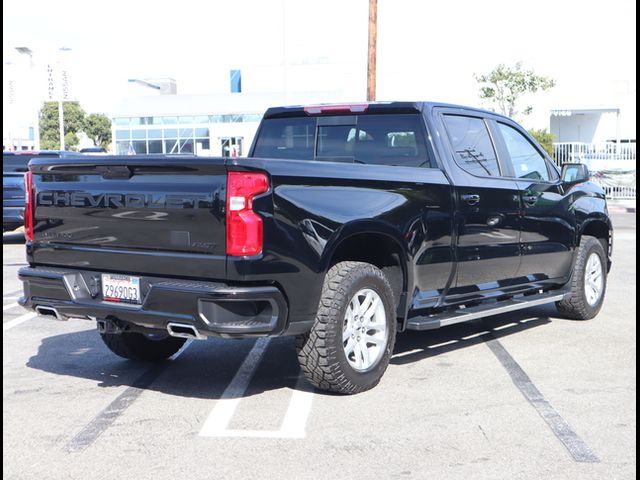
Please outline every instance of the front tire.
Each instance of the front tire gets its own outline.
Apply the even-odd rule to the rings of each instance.
[[[168,336],[163,336],[159,337],[135,332],[125,332],[119,334],[101,333],[100,336],[105,344],[112,352],[121,357],[132,360],[143,361],[158,361],[166,359],[170,357],[178,351],[187,339]]]
[[[316,387],[322,390],[345,394],[356,394],[370,389],[378,384],[388,365],[395,341],[396,321],[394,295],[388,280],[381,270],[368,263],[347,261],[334,265],[326,275],[315,321],[311,331],[297,339],[297,349],[300,366],[308,380]]]
[[[607,274],[607,258],[602,244],[597,238],[589,236],[582,236],[573,273],[569,283],[570,293],[564,300],[556,303],[558,310],[562,315],[572,319],[587,320],[597,316],[602,306],[606,290]]]

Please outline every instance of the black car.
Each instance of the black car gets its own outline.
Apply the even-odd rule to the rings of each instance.
[[[82,153],[87,154],[107,154],[107,150],[103,147],[85,147],[87,148],[83,148],[78,152]]]
[[[28,163],[33,158],[59,158],[63,152],[57,151],[20,151],[18,152],[3,152],[3,231],[11,231],[23,225],[24,221],[23,215],[25,203],[24,176],[28,169]]]

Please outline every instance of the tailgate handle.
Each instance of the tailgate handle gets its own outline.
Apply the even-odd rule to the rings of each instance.
[[[123,165],[102,165],[96,167],[97,171],[101,174],[103,178],[108,179],[119,179],[130,178],[133,174],[132,170],[128,167]]]

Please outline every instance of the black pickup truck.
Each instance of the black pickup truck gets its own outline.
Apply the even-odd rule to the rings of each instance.
[[[320,389],[353,394],[376,386],[387,367],[397,331],[426,330],[555,301],[560,313],[575,319],[592,319],[602,307],[611,260],[612,228],[603,191],[588,181],[588,171],[583,164],[566,165],[560,172],[536,142],[516,122],[494,113],[466,107],[433,103],[391,102],[270,108],[265,114],[248,158],[208,158],[192,156],[71,156],[55,160],[33,158],[27,176],[26,243],[28,265],[18,273],[25,286],[21,305],[61,320],[72,317],[94,320],[107,347],[124,358],[153,361],[176,354],[186,340],[213,337],[297,336],[298,361],[311,383]]]

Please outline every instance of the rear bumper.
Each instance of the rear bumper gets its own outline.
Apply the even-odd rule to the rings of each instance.
[[[140,276],[141,305],[121,304],[102,300],[100,283],[101,272],[42,267],[24,267],[17,272],[24,288],[24,296],[17,301],[26,308],[57,312],[58,319],[74,318],[101,319],[112,320],[131,330],[147,329],[166,330],[169,323],[192,325],[202,336],[215,336],[236,337],[282,335],[288,328],[288,305],[282,292],[276,286],[232,286],[222,283],[196,281],[144,276]]]

